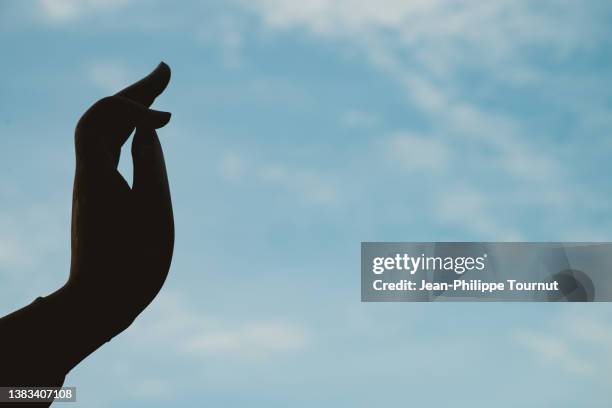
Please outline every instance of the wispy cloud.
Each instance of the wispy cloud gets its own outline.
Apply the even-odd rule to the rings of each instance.
[[[62,285],[68,277],[69,261],[69,250],[70,246],[68,213],[63,210],[59,203],[49,199],[45,206],[31,203],[20,203],[22,208],[4,209],[0,215],[0,274],[5,292],[0,299],[0,307],[7,313],[31,301],[38,296],[48,294]]]
[[[112,94],[128,85],[130,80],[130,72],[126,65],[120,61],[106,60],[100,60],[89,63],[87,68],[87,72],[90,79],[94,84],[103,91]]]
[[[517,329],[514,333],[514,339],[518,345],[525,348],[533,354],[535,358],[548,365],[556,367],[575,375],[586,376],[595,376],[606,384],[610,384],[610,377],[606,374],[612,361],[612,327],[610,323],[610,313],[601,308],[595,308],[591,305],[582,305],[580,310],[569,310],[559,314],[541,328]]]
[[[522,331],[515,334],[516,341],[533,353],[535,357],[557,366],[574,374],[584,375],[592,373],[594,369],[593,365],[588,361],[578,356],[574,351],[568,342],[564,339],[541,333],[530,331]]]
[[[525,49],[539,47],[560,57],[566,56],[576,49],[593,45],[606,21],[604,16],[598,15],[598,7],[587,8],[567,2],[544,1],[539,3],[539,7],[532,7],[529,1],[494,1],[484,5],[479,1],[466,1],[459,3],[449,0],[426,0],[406,1],[386,0],[375,3],[362,0],[318,0],[305,3],[288,0],[258,0],[242,2],[244,6],[258,13],[266,25],[273,29],[288,29],[300,27],[320,36],[332,36],[348,38],[352,35],[369,36],[378,35],[382,29],[392,34],[385,39],[397,38],[397,43],[389,42],[390,46],[410,47],[415,53],[412,58],[422,66],[433,69],[433,73],[438,75],[453,74],[458,65],[487,64],[486,70],[493,65],[498,68],[506,62],[511,62],[502,73],[517,69],[519,73],[509,76],[520,79],[527,77],[523,63],[528,54]],[[566,27],[561,33],[559,27]]]
[[[182,346],[182,350],[194,356],[205,356],[211,354],[223,354],[253,358],[267,357],[271,354],[295,352],[303,349],[307,344],[307,335],[303,328],[280,322],[259,321],[261,322],[251,322],[237,327],[225,328],[198,334],[186,340]]]
[[[554,236],[572,239],[581,228],[580,220],[566,217],[563,227],[553,220],[582,208],[604,202],[599,192],[590,190],[568,172],[563,149],[552,141],[556,136],[553,129],[536,132],[524,114],[499,104],[488,104],[496,92],[503,93],[510,89],[524,96],[528,105],[530,96],[525,88],[550,83],[552,77],[565,75],[542,66],[541,60],[557,63],[570,60],[574,54],[601,46],[607,41],[601,34],[607,25],[605,13],[599,13],[599,7],[586,8],[576,4],[543,1],[536,8],[526,1],[498,1],[485,4],[478,1],[455,2],[451,0],[385,1],[374,3],[358,0],[317,0],[306,4],[285,0],[259,0],[240,4],[258,16],[266,29],[276,32],[300,30],[320,40],[341,41],[361,53],[366,60],[403,89],[406,96],[406,108],[418,111],[427,123],[426,129],[406,129],[398,131],[419,134],[419,139],[390,139],[398,155],[414,152],[412,161],[407,160],[402,164],[408,174],[416,169],[405,166],[409,162],[437,173],[438,183],[446,186],[451,179],[471,192],[464,204],[455,207],[486,213],[476,223],[464,216],[464,227],[477,225],[481,234],[492,237],[506,230],[493,221],[497,214],[518,215],[513,222],[519,229],[525,212],[544,212],[551,217],[539,218],[540,222],[555,226]],[[556,81],[552,92],[542,86],[538,86],[542,98],[554,99],[560,87],[571,89],[588,78],[573,76],[570,81]],[[582,105],[573,103],[563,106],[574,113],[578,123],[600,110],[587,103]],[[440,208],[442,219],[461,219],[445,205]],[[605,230],[592,227],[585,238],[600,237]],[[445,158],[437,162],[427,159],[428,153]],[[495,197],[485,186],[495,180]],[[506,232],[505,237],[517,237],[517,230]],[[511,203],[513,211],[503,211]]]
[[[204,45],[219,50],[223,62],[230,67],[238,67],[242,65],[243,61],[243,49],[245,45],[245,23],[241,20],[237,18],[226,15],[213,18],[208,22],[197,29],[196,34],[197,39]]]
[[[381,120],[380,116],[375,113],[357,109],[351,109],[343,113],[341,119],[341,123],[345,126],[349,128],[371,128],[375,126],[380,124]]]
[[[31,259],[27,256],[24,243],[18,242],[16,238],[6,236],[4,237],[0,237],[0,267],[4,270],[9,270],[31,264]]]
[[[131,0],[38,0],[40,11],[43,17],[51,22],[58,23],[75,20],[81,17],[93,14],[109,12],[128,4]]]
[[[264,319],[256,319],[250,318],[242,321],[234,318],[225,318],[218,316],[203,315],[200,311],[190,308],[186,302],[176,294],[163,292],[151,308],[127,335],[136,345],[146,338],[149,347],[160,347],[172,349],[174,353],[190,358],[197,357],[208,358],[219,357],[250,361],[303,351],[314,340],[311,332],[301,324],[271,317]]]
[[[502,217],[497,216],[496,211],[497,203],[481,191],[465,185],[460,185],[450,188],[442,188],[437,190],[435,204],[432,209],[435,220],[440,223],[455,226],[485,239],[500,241],[519,241],[525,238],[514,226],[510,224]]]
[[[451,160],[451,152],[448,145],[430,135],[424,135],[408,132],[398,132],[390,137],[388,148],[388,154],[391,159],[396,161],[404,168],[411,171],[438,172],[445,170]]]
[[[336,204],[340,198],[339,188],[331,181],[329,176],[321,172],[310,169],[297,168],[283,163],[265,162],[248,158],[243,154],[228,151],[220,160],[218,166],[221,175],[229,180],[234,182],[257,183],[263,186],[271,186],[287,192],[303,201],[317,205],[332,206]]]

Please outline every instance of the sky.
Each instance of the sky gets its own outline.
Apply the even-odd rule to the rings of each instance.
[[[170,276],[158,297],[126,332],[112,340],[71,372],[64,385],[77,387],[77,406],[98,407],[222,406],[227,407],[364,407],[392,405],[450,407],[609,407],[612,399],[612,311],[607,304],[361,303],[359,254],[361,241],[612,241],[612,191],[609,182],[612,148],[612,5],[605,1],[591,1],[313,0],[144,1],[140,0],[9,0],[0,2],[0,48],[3,54],[0,72],[0,313],[6,314],[60,287],[68,277],[71,191],[74,166],[73,129],[79,117],[92,103],[142,77],[163,60],[172,67],[172,82],[153,107],[173,112],[171,123],[159,132],[165,152],[175,211],[176,245]],[[121,158],[120,171],[131,180],[130,156]]]

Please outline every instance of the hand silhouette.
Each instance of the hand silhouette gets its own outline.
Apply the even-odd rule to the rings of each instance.
[[[142,310],[153,300],[165,281],[171,262],[174,240],[174,227],[170,194],[162,149],[155,130],[168,124],[170,113],[148,109],[154,100],[166,87],[170,79],[170,68],[162,62],[151,74],[114,95],[98,100],[79,120],[75,133],[76,165],[73,195],[70,275],[67,283],[54,293],[0,319],[0,386],[26,385],[31,386],[57,386],[62,384],[66,374],[84,358],[129,326]],[[136,128],[131,150],[134,170],[133,188],[129,186],[117,169],[121,147]]]
[[[113,96],[97,101],[81,118],[76,129],[76,168],[73,197],[72,230],[72,255],[70,277],[67,287],[83,304],[96,310],[102,323],[108,325],[109,333],[121,331],[152,301],[165,280],[171,261],[174,237],[172,207],[162,148],[155,130],[168,123],[171,114],[148,109],[155,99],[164,89],[170,80],[170,68],[162,62],[150,75]],[[121,147],[135,128],[136,132],[132,144],[132,154],[134,170],[133,189],[129,185],[117,170]]]

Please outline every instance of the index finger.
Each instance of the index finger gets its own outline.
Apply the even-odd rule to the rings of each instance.
[[[160,95],[169,83],[171,72],[170,67],[162,61],[150,74],[137,82],[118,92],[116,95],[130,99],[140,104],[148,107],[152,104],[156,97]]]

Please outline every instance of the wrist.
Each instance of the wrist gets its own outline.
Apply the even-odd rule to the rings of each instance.
[[[61,364],[65,374],[90,354],[112,338],[117,333],[112,333],[105,322],[107,319],[101,306],[94,298],[78,288],[68,283],[47,296],[37,298],[32,305],[47,336],[51,335],[54,339],[48,343],[53,347],[48,351],[61,357]]]

